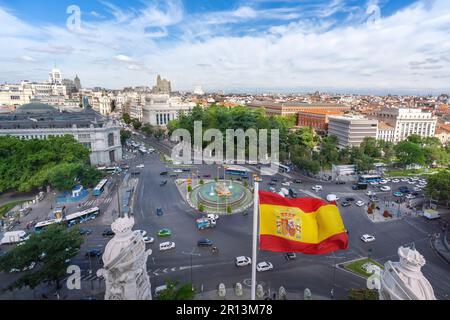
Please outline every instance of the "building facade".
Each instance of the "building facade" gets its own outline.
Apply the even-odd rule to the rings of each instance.
[[[351,107],[344,105],[335,104],[327,103],[316,103],[294,102],[285,102],[281,103],[273,102],[258,101],[254,101],[247,104],[247,107],[255,109],[264,109],[268,115],[277,115],[282,116],[297,115],[300,111],[323,112],[331,111],[338,112],[336,111],[343,112],[351,110]]]
[[[169,95],[165,94],[163,95],[150,95],[147,99],[146,103],[143,107],[143,123],[148,123],[154,126],[165,126],[171,121],[177,119],[180,112],[188,112],[195,107],[195,103],[190,103],[184,102],[179,98],[173,97],[172,99]]]
[[[91,165],[111,165],[122,160],[122,148],[120,138],[120,127],[115,121],[106,119],[91,109],[81,109],[77,112],[62,112],[52,106],[41,104],[29,104],[19,108],[13,113],[0,114],[0,136],[14,136],[24,140],[37,139],[46,139],[50,137],[57,136],[71,135],[78,141],[91,151],[90,158]]]
[[[365,118],[361,116],[330,116],[328,126],[328,135],[335,135],[338,139],[338,147],[341,148],[356,146],[359,146],[365,137],[371,137],[376,138],[378,129],[378,121]]]
[[[340,115],[344,114],[340,111],[332,111],[334,110],[326,111],[320,111],[310,110],[308,111],[302,111],[298,112],[297,126],[302,127],[310,127],[316,131],[316,132],[324,134],[328,131],[328,121],[329,123],[328,117],[331,115]]]
[[[377,119],[385,123],[385,124],[390,127],[382,128],[377,138],[395,143],[407,139],[407,137],[413,134],[416,134],[422,137],[431,137],[435,136],[437,118],[433,116],[431,112],[424,112],[420,109],[398,108],[384,108],[377,113]]]

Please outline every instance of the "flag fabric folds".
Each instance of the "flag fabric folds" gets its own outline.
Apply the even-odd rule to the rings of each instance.
[[[324,254],[348,248],[348,237],[338,208],[335,203],[330,203],[320,199],[312,198],[287,199],[271,192],[263,191],[259,191],[260,227],[260,250],[279,252],[300,252],[306,254]]]

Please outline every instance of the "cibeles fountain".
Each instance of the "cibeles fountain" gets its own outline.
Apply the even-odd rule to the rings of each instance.
[[[97,271],[97,276],[102,277],[106,283],[105,300],[152,300],[150,280],[146,268],[148,256],[152,254],[152,250],[147,250],[143,237],[139,231],[132,231],[135,222],[133,217],[125,217],[116,219],[111,226],[115,235],[108,243],[102,258],[105,267]]]
[[[398,250],[400,261],[396,262],[389,261],[385,263],[385,267],[381,275],[381,284],[379,292],[379,296],[380,300],[436,300],[432,286],[420,270],[425,264],[425,258],[413,247],[399,247]]]

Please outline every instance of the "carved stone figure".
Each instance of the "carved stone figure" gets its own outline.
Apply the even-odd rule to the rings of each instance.
[[[393,262],[389,261],[385,263],[385,268],[382,273],[379,293],[380,299],[385,300],[436,300],[432,286],[422,273],[421,268],[426,262],[424,258],[418,251],[413,248],[405,247],[399,247],[398,253],[400,260],[399,262]]]
[[[103,277],[106,283],[105,300],[152,300],[150,280],[146,270],[146,265],[148,257],[153,252],[150,250],[146,251],[146,246],[140,232],[136,231],[132,231],[134,224],[134,218],[124,217],[116,220],[112,225],[112,229],[115,235],[109,242],[106,247],[102,259],[105,266],[97,272],[98,277]]]

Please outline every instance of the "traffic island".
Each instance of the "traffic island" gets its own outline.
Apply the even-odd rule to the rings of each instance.
[[[371,259],[367,258],[360,258],[362,259],[354,260],[349,262],[343,263],[338,265],[339,268],[346,270],[357,275],[365,278],[369,278],[376,271],[374,271],[377,267],[383,270],[384,268],[382,265]]]

